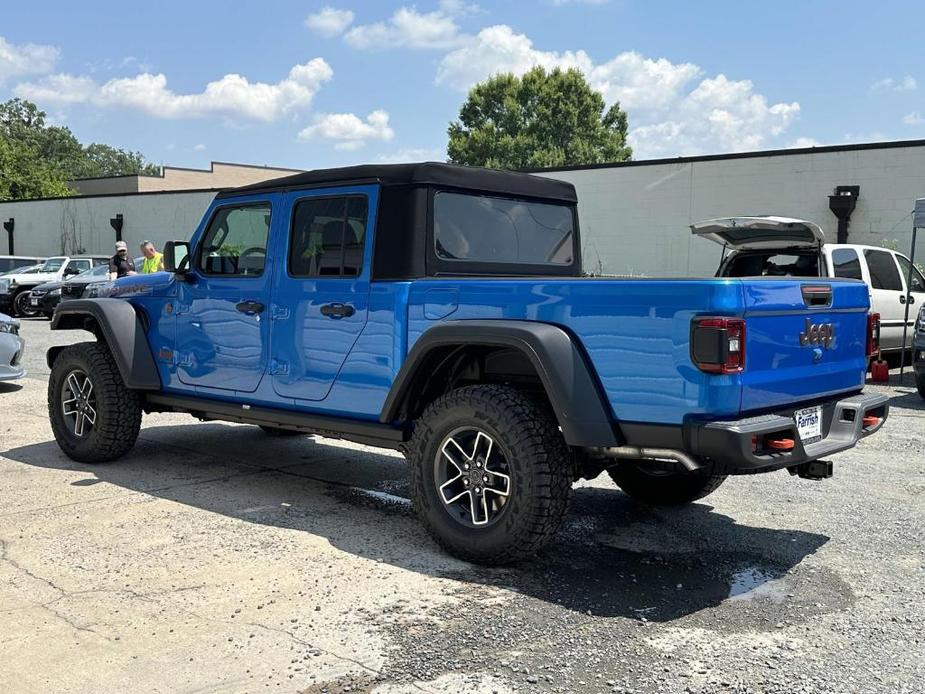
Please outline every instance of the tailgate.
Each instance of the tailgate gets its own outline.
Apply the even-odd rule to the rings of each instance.
[[[869,299],[867,284],[852,280],[828,280],[807,282],[754,280],[744,280],[746,330],[746,367],[742,375],[741,412],[764,410],[859,390],[863,387],[867,368],[866,340]]]

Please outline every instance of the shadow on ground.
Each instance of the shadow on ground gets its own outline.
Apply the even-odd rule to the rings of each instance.
[[[407,468],[401,458],[339,447],[321,439],[270,439],[256,428],[211,424],[147,427],[133,452],[117,463],[85,466],[64,458],[53,441],[5,450],[0,455],[24,465],[92,473],[93,477],[59,484],[91,487],[101,481],[130,490],[246,521],[295,529],[325,537],[340,550],[434,576],[449,577],[465,583],[497,586],[580,613],[661,621],[672,620],[720,604],[732,595],[748,598],[750,591],[768,598],[767,588],[827,542],[828,536],[808,532],[741,525],[702,502],[678,510],[658,510],[636,503],[616,490],[583,487],[575,491],[572,508],[557,539],[535,559],[519,566],[493,569],[468,565],[443,554],[417,523],[407,501]],[[242,454],[260,452],[259,460],[242,459]]]

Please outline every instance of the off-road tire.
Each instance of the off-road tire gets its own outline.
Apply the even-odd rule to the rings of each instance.
[[[274,437],[283,438],[300,436],[304,436],[305,432],[264,425],[258,425],[263,432],[269,436]]]
[[[655,506],[681,506],[705,497],[717,489],[725,480],[727,476],[685,472],[670,472],[659,474],[648,472],[635,462],[626,461],[608,469],[608,473],[613,481],[629,496],[638,501]]]
[[[441,547],[458,558],[478,564],[497,565],[513,563],[533,555],[555,535],[568,508],[572,482],[572,465],[568,449],[556,423],[545,408],[538,405],[517,389],[500,385],[475,385],[460,388],[442,396],[429,405],[418,420],[405,452],[410,464],[410,490],[414,508],[422,523]],[[484,431],[500,446],[509,467],[511,479],[510,497],[494,523],[486,527],[473,527],[464,525],[451,516],[439,495],[435,478],[435,459],[442,441],[454,430],[465,425]]]
[[[48,383],[48,405],[50,422],[56,441],[63,452],[73,460],[84,463],[102,463],[118,459],[133,447],[138,437],[142,415],[142,401],[138,393],[126,387],[113,357],[107,346],[99,343],[85,342],[66,347],[55,360]],[[95,396],[96,421],[88,433],[78,438],[71,429],[62,409],[62,393],[66,379],[76,369],[89,376]]]

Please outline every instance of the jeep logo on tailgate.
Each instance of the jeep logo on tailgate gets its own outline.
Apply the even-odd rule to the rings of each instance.
[[[801,345],[821,345],[827,348],[830,347],[834,339],[834,327],[832,323],[827,323],[813,324],[810,318],[806,318],[804,331],[801,332],[799,336]]]

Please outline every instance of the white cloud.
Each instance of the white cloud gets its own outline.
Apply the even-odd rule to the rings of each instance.
[[[120,107],[138,110],[158,118],[173,119],[223,116],[234,119],[245,119],[269,122],[308,106],[324,82],[331,79],[333,71],[323,59],[315,58],[307,63],[294,66],[285,78],[274,84],[251,82],[241,75],[230,74],[207,84],[202,93],[178,94],[168,88],[166,75],[142,73],[130,78],[116,78],[100,84],[88,77],[63,74],[51,75],[37,82],[19,84],[13,91],[19,96],[36,101],[67,104],[87,103],[100,107]]]
[[[319,11],[307,17],[305,21],[306,26],[320,35],[326,37],[333,37],[341,35],[353,22],[355,15],[351,10],[342,10],[326,6]]]
[[[632,129],[628,138],[638,157],[669,156],[720,151],[740,151],[765,147],[769,139],[782,135],[799,115],[800,106],[797,102],[769,104],[764,96],[755,92],[750,80],[730,80],[724,74],[705,78],[699,66],[689,63],[673,63],[665,58],[651,59],[634,52],[624,52],[603,63],[595,63],[585,51],[544,51],[537,49],[526,35],[516,33],[505,24],[485,28],[462,46],[446,54],[438,66],[436,81],[464,91],[490,75],[505,72],[522,74],[534,66],[547,68],[577,68],[584,73],[593,87],[602,92],[608,104],[619,100],[628,113]]]
[[[461,15],[476,14],[482,12],[481,7],[474,3],[469,3],[464,0],[441,0],[439,4],[440,11],[445,14],[452,15]]]
[[[885,91],[894,91],[899,92],[914,91],[917,87],[917,82],[915,78],[907,74],[905,77],[895,79],[891,77],[884,78],[876,81],[871,84],[870,89],[872,92]]]
[[[405,148],[394,152],[378,155],[377,161],[383,163],[402,163],[428,161],[446,161],[447,157],[445,148]]]
[[[787,146],[787,148],[807,148],[824,146],[821,142],[813,138],[802,136],[791,141]]]
[[[200,143],[195,145],[194,145],[192,149],[197,152],[205,151],[207,148],[205,144]]]
[[[335,148],[345,150],[354,150],[363,146],[367,140],[389,141],[393,138],[394,132],[389,125],[389,114],[382,110],[376,110],[369,114],[364,121],[353,113],[329,114],[322,114],[316,117],[314,124],[303,129],[298,135],[299,139],[305,141],[319,138],[336,142]]]
[[[59,56],[59,50],[52,46],[29,43],[16,45],[9,42],[4,38],[0,36],[0,84],[10,77],[44,74],[52,70]]]
[[[910,126],[915,126],[925,124],[925,116],[918,112],[912,112],[903,116],[903,123]]]
[[[394,48],[434,49],[443,49],[455,47],[465,40],[453,18],[440,10],[423,14],[413,8],[401,7],[387,21],[353,27],[344,35],[345,41],[354,48],[368,50],[380,50]]]

